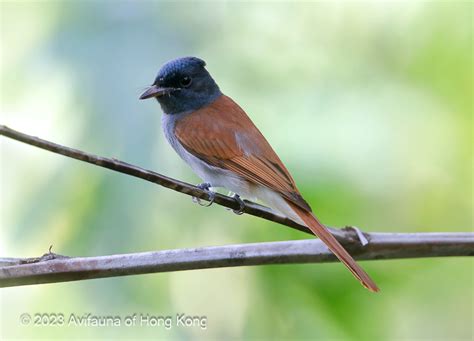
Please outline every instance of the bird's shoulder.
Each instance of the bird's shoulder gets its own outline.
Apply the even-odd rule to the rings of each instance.
[[[215,101],[208,105],[193,112],[176,122],[175,129],[175,134],[179,141],[189,148],[206,155],[218,156],[224,158],[229,158],[242,155],[249,151],[247,147],[251,147],[253,152],[261,152],[265,146],[266,141],[262,135],[242,108],[230,98],[224,95],[220,95]],[[252,146],[249,146],[249,141],[252,137]]]
[[[191,113],[176,122],[175,129],[175,133],[180,140],[188,142],[207,140],[213,143],[226,143],[227,147],[238,149],[239,136],[249,136],[255,134],[258,130],[242,108],[229,97],[222,95],[210,104]]]

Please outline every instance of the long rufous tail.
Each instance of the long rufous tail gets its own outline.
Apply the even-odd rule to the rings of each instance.
[[[327,246],[337,257],[351,272],[361,283],[364,287],[373,292],[378,292],[379,288],[369,276],[355,261],[351,256],[336,239],[328,230],[312,213],[305,210],[289,201],[287,201],[293,210],[305,223],[309,229],[327,245]]]

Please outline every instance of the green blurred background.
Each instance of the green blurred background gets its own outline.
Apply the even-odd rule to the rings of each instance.
[[[196,184],[199,180],[168,146],[161,131],[159,105],[154,101],[138,101],[139,94],[153,79],[160,65],[173,57],[193,55],[203,58],[220,87],[248,112],[292,172],[302,192],[322,221],[333,226],[356,225],[367,231],[407,232],[472,230],[472,4],[468,2],[388,2],[252,3],[113,1],[1,2],[1,123],[21,131],[104,156],[114,157]],[[5,289],[1,291],[1,338],[146,338],[201,339],[258,338],[365,340],[470,340],[473,336],[473,261],[467,258],[375,261],[362,263],[383,290],[378,296],[364,290],[341,264],[283,265],[179,272]],[[74,256],[88,256],[201,246],[308,238],[303,234],[251,216],[237,216],[216,205],[206,209],[193,204],[190,198],[151,184],[1,138],[1,256],[25,257],[42,255],[52,243],[54,252]],[[182,313],[208,316],[208,329],[148,327],[23,327],[18,320],[21,313],[51,313],[125,316],[137,313],[167,316]]]

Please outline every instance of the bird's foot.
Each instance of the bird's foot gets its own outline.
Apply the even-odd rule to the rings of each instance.
[[[235,193],[231,196],[239,203],[239,207],[240,206],[238,210],[232,210],[233,212],[234,213],[238,215],[242,215],[246,206],[245,202],[241,199],[240,195],[239,195]]]
[[[351,230],[354,232],[362,246],[364,246],[368,244],[369,242],[366,236],[365,235],[358,227],[354,226],[346,226],[344,229],[348,231]]]
[[[202,190],[207,192],[209,196],[209,201],[207,204],[203,204],[201,201],[201,199],[193,196],[192,198],[193,202],[199,204],[199,205],[204,207],[208,207],[212,205],[215,199],[215,192],[209,189],[212,187],[210,183],[201,183],[196,186]]]
[[[245,201],[241,199],[240,195],[237,194],[231,191],[228,193],[228,197],[229,196],[236,200],[239,205],[239,209],[237,210],[236,210],[229,208],[225,208],[228,210],[232,210],[232,212],[238,215],[242,215],[246,206]]]

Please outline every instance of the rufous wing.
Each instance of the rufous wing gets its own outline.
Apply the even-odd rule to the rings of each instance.
[[[251,183],[258,184],[272,189],[297,205],[307,210],[311,210],[309,206],[300,195],[292,178],[288,171],[270,145],[240,106],[227,96],[222,95],[211,104],[198,110],[178,121],[175,127],[175,134],[182,146],[190,153],[211,165],[232,171]]]

